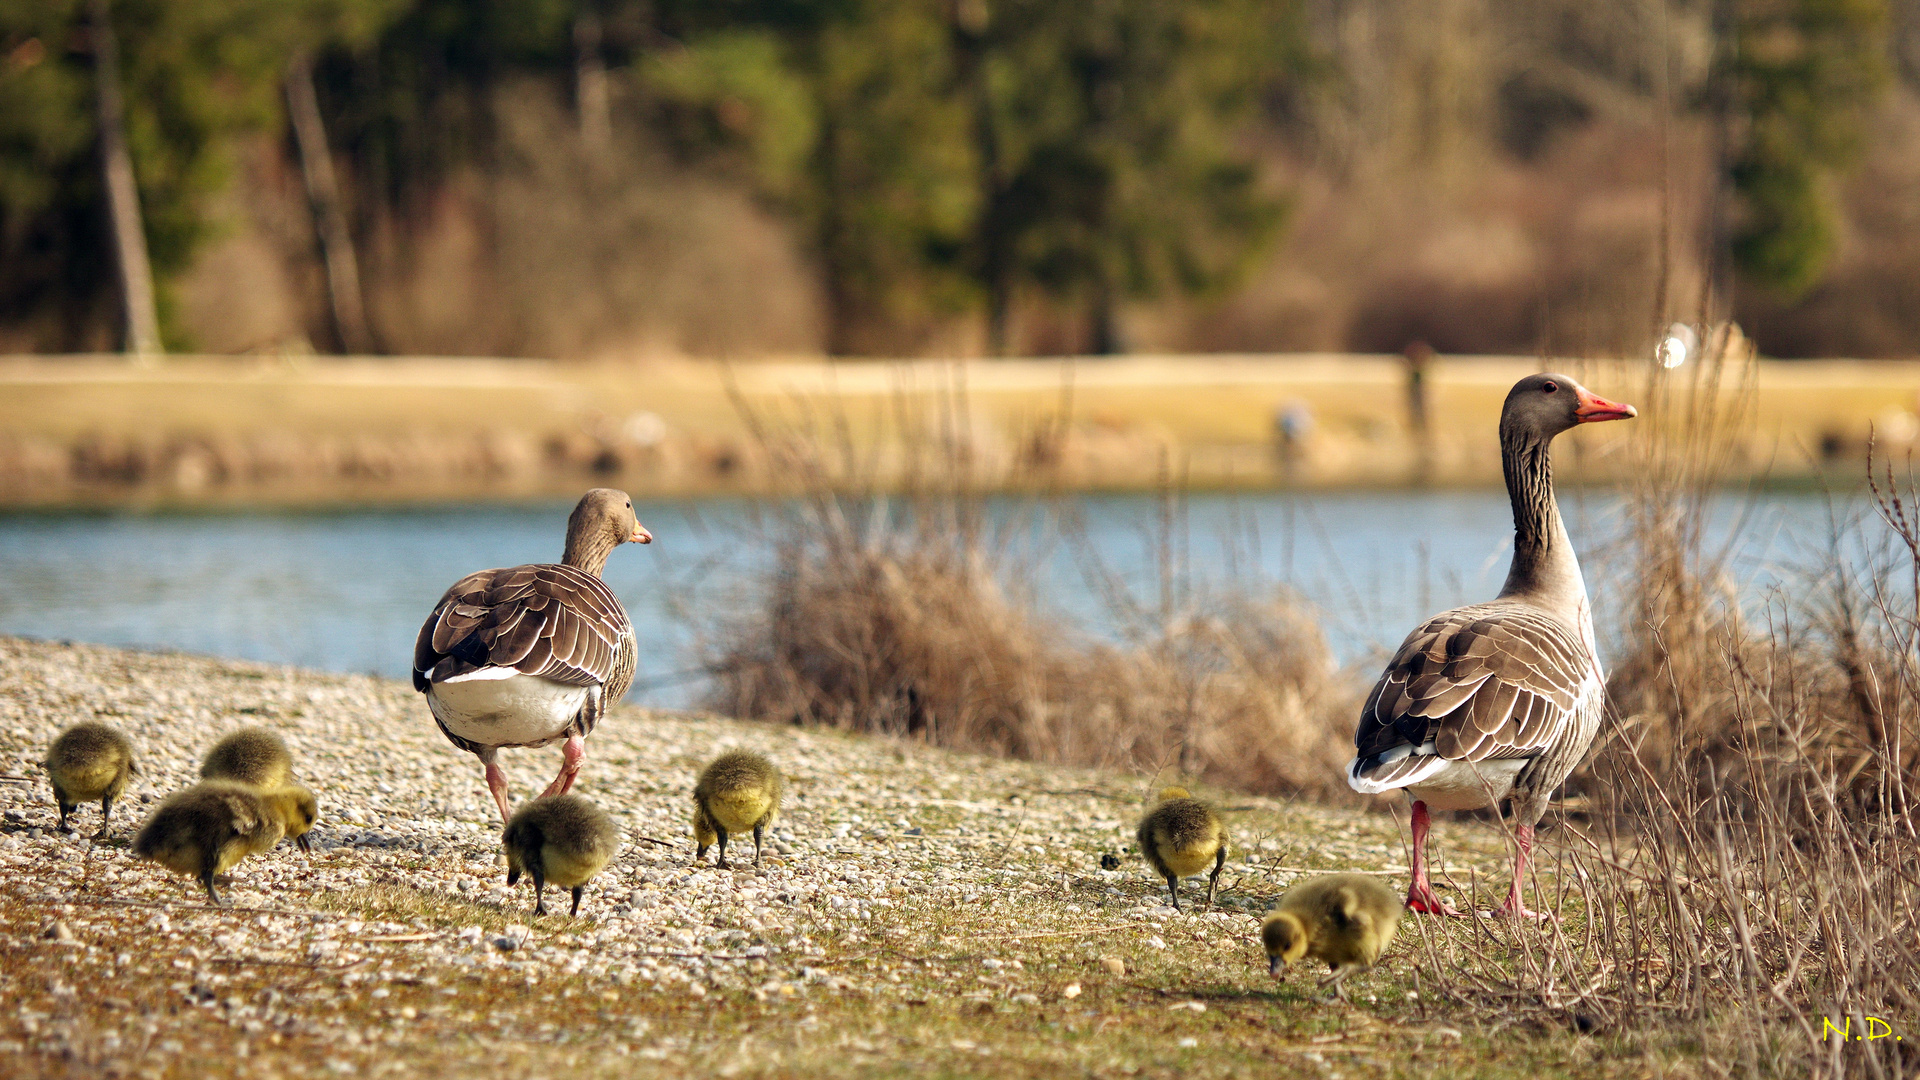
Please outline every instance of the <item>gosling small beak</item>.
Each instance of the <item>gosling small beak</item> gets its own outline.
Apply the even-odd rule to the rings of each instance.
[[[1581,388],[1576,391],[1578,404],[1575,411],[1576,420],[1580,423],[1588,423],[1633,418],[1637,416],[1637,411],[1633,405],[1614,402],[1600,397]]]
[[[651,543],[652,539],[652,534],[637,522],[631,534],[628,538],[628,542],[634,543],[647,544]]]
[[[307,834],[302,834],[294,839],[298,848],[304,853],[310,855],[311,853],[311,842]]]
[[[1280,973],[1283,962],[1281,956],[1269,954],[1269,971],[1270,975],[1277,977]]]

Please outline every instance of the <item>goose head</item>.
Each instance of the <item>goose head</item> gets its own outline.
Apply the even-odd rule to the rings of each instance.
[[[1502,410],[1501,429],[1503,434],[1531,436],[1533,441],[1544,442],[1579,424],[1634,418],[1638,411],[1631,405],[1615,402],[1596,395],[1569,377],[1554,372],[1528,376],[1516,383],[1507,396]]]
[[[569,547],[576,542],[610,546],[630,542],[646,544],[652,541],[652,534],[639,523],[628,494],[617,489],[600,488],[591,490],[584,495],[570,516],[568,527]]]
[[[1264,920],[1261,933],[1264,948],[1268,956],[1270,974],[1277,975],[1283,966],[1288,966],[1304,957],[1309,943],[1305,923],[1292,912],[1273,912]]]

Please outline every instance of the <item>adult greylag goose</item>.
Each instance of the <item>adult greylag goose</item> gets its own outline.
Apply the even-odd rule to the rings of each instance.
[[[1350,786],[1364,794],[1407,788],[1412,802],[1412,881],[1406,903],[1415,912],[1458,915],[1433,893],[1424,857],[1430,810],[1492,807],[1511,797],[1517,850],[1512,885],[1499,913],[1533,917],[1522,901],[1522,883],[1537,823],[1552,795],[1591,745],[1601,721],[1604,681],[1596,653],[1588,593],[1553,493],[1549,447],[1554,436],[1579,424],[1631,418],[1635,408],[1598,397],[1562,374],[1537,374],[1518,381],[1505,400],[1499,428],[1504,474],[1515,521],[1514,555],[1504,587],[1496,600],[1439,613],[1410,634],[1389,663],[1362,711],[1355,737],[1356,755],[1347,768]]]
[[[620,601],[600,577],[609,554],[623,542],[651,543],[651,534],[637,522],[629,495],[604,487],[587,492],[570,515],[562,561],[479,571],[460,580],[445,593],[417,636],[412,676],[415,689],[425,694],[436,723],[453,744],[478,756],[484,766],[487,785],[505,822],[512,819],[505,775],[496,759],[501,747],[538,747],[564,740],[562,769],[542,795],[568,792],[581,769],[585,739],[606,709],[620,700],[631,686],[638,654],[633,627]]]

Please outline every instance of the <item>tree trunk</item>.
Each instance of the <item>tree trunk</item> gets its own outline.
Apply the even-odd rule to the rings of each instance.
[[[601,54],[602,30],[599,15],[588,5],[582,5],[574,23],[573,36],[576,55],[576,101],[582,140],[590,152],[598,153],[608,145],[611,135],[609,93],[604,61]]]
[[[1089,313],[1089,353],[1096,355],[1117,355],[1129,352],[1129,345],[1121,325],[1114,291],[1106,274],[1102,272],[1096,278],[1093,284]]]
[[[343,211],[324,126],[313,84],[311,58],[302,52],[290,62],[285,81],[289,115],[301,161],[306,192],[325,269],[331,319],[338,347],[347,354],[365,354],[373,351],[351,235]]]
[[[116,39],[112,30],[109,0],[91,0],[90,7],[94,53],[100,153],[109,211],[109,223],[124,304],[125,349],[139,359],[156,358],[164,354],[159,332],[152,274],[145,238],[135,177],[126,138]]]
[[[985,352],[990,356],[1005,356],[1008,350],[1013,271],[1012,224],[1008,219],[1007,194],[993,103],[986,70],[989,11],[984,0],[953,0],[950,11],[950,29],[957,81],[971,104],[980,201],[975,237],[975,269],[986,292]]]

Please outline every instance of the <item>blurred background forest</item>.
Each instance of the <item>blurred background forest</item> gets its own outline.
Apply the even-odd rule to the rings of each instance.
[[[110,198],[116,142],[131,168],[161,335],[169,349],[569,357],[1398,350],[1418,338],[1447,353],[1642,354],[1668,319],[1738,318],[1767,355],[1910,357],[1920,320],[1920,0],[977,0],[17,0],[0,8],[0,352],[113,350],[130,335],[115,251],[131,250]]]

